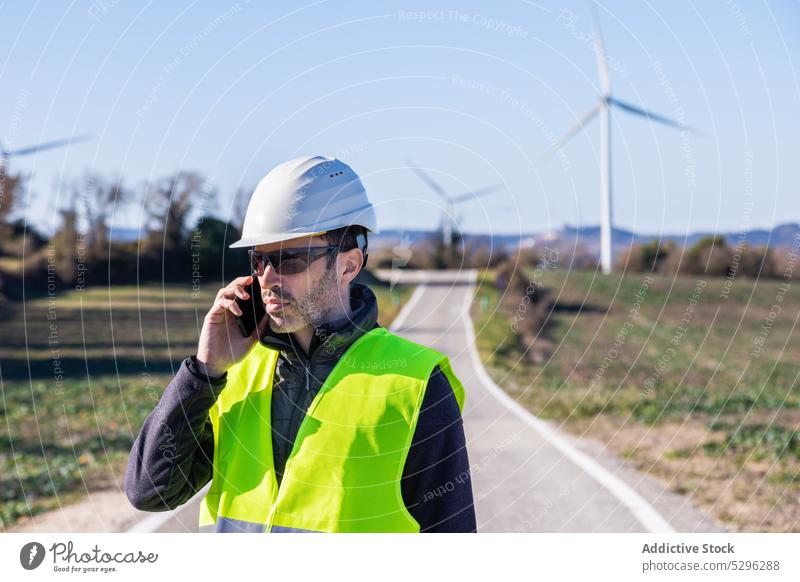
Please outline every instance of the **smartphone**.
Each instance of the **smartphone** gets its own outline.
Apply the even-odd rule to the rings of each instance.
[[[242,316],[235,316],[236,322],[244,337],[249,337],[257,325],[266,314],[258,278],[255,272],[252,276],[252,283],[244,288],[249,295],[247,301],[235,296],[235,300],[242,312]]]

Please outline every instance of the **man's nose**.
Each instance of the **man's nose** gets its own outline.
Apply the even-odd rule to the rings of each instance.
[[[269,262],[266,262],[263,274],[259,277],[259,282],[261,285],[262,289],[268,289],[273,286],[280,281],[280,276]]]

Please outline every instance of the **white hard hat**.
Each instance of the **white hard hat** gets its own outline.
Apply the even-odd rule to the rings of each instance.
[[[278,165],[261,180],[252,195],[246,212],[241,239],[230,245],[231,248],[254,246],[318,234],[347,226],[360,225],[372,232],[378,232],[376,214],[358,175],[346,164],[337,159],[320,156],[303,156]]]

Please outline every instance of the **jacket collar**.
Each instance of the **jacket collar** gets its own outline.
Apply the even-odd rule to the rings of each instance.
[[[324,323],[316,328],[310,346],[309,355],[305,354],[302,348],[293,338],[291,334],[275,332],[269,326],[260,340],[263,345],[280,351],[283,357],[291,361],[306,360],[313,362],[328,360],[338,360],[351,344],[364,334],[377,326],[378,308],[376,296],[368,286],[355,282],[351,287],[350,296],[352,315]]]

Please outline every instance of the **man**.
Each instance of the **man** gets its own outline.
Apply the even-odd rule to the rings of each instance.
[[[476,532],[469,465],[461,416],[465,391],[443,354],[395,335],[377,324],[378,305],[373,291],[353,281],[367,260],[367,232],[377,232],[375,213],[357,174],[340,160],[319,156],[297,158],[278,166],[263,178],[250,199],[241,239],[231,247],[250,247],[253,275],[238,278],[220,291],[203,324],[196,355],[187,358],[144,424],[132,448],[124,484],[129,501],[140,510],[163,511],[183,504],[210,480],[212,484],[201,506],[200,531],[235,532]],[[235,298],[247,302],[252,278],[257,276],[266,312],[251,335],[244,337],[234,319],[244,313]]]

